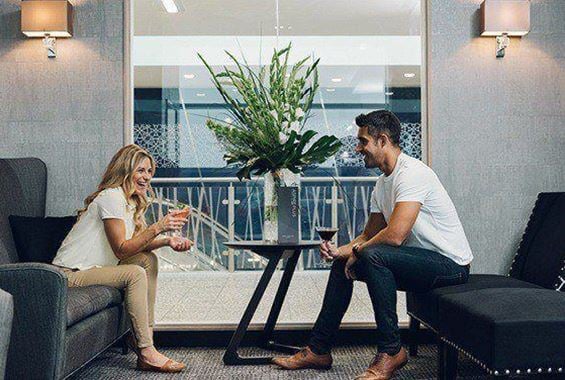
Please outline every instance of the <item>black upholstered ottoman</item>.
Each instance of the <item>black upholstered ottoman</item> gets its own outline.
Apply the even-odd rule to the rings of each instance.
[[[426,292],[421,293],[411,292],[407,293],[408,314],[415,318],[434,330],[438,327],[439,317],[439,299],[444,296],[452,294],[492,288],[533,288],[544,289],[537,285],[508,276],[489,274],[471,274],[467,283],[463,284],[439,288]]]
[[[537,373],[546,373],[565,374],[565,302],[565,294],[553,290],[543,289],[499,288],[501,289],[484,289],[464,293],[450,294],[441,297],[439,301],[439,333],[443,341],[470,357],[491,374],[498,375]]]

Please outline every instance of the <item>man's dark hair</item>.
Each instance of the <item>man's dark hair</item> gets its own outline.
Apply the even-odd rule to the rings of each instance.
[[[382,134],[386,134],[394,145],[399,146],[400,142],[401,126],[399,119],[395,114],[387,110],[378,110],[365,114],[361,114],[356,117],[355,122],[358,127],[368,127],[368,132],[375,140]]]

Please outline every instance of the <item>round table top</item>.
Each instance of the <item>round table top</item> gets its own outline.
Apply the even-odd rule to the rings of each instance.
[[[226,242],[223,244],[231,248],[250,249],[248,250],[259,249],[307,249],[318,248],[322,242],[317,240],[307,240],[301,241],[297,244],[291,243],[285,243],[281,244],[269,242],[267,242],[260,240],[256,240],[252,241],[232,241]]]

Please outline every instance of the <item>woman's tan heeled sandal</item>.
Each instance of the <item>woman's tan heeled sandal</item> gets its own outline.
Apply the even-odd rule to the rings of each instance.
[[[138,358],[137,363],[137,368],[144,371],[160,372],[167,373],[174,373],[181,372],[186,366],[185,364],[174,361],[171,359],[167,360],[164,365],[160,366],[155,366],[142,360],[139,356]]]

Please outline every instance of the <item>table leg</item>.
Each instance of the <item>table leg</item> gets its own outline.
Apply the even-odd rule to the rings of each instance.
[[[295,250],[292,256],[287,261],[282,278],[280,283],[263,332],[262,345],[264,348],[291,353],[297,352],[300,348],[292,346],[275,343],[271,338],[278,318],[291,281],[300,256],[301,250]]]
[[[266,268],[256,288],[250,301],[238,326],[231,340],[223,357],[223,360],[226,365],[245,365],[266,364],[270,363],[272,358],[246,358],[240,357],[237,351],[246,332],[250,322],[267,287],[270,281],[279,261],[282,256],[282,252],[270,258]]]

